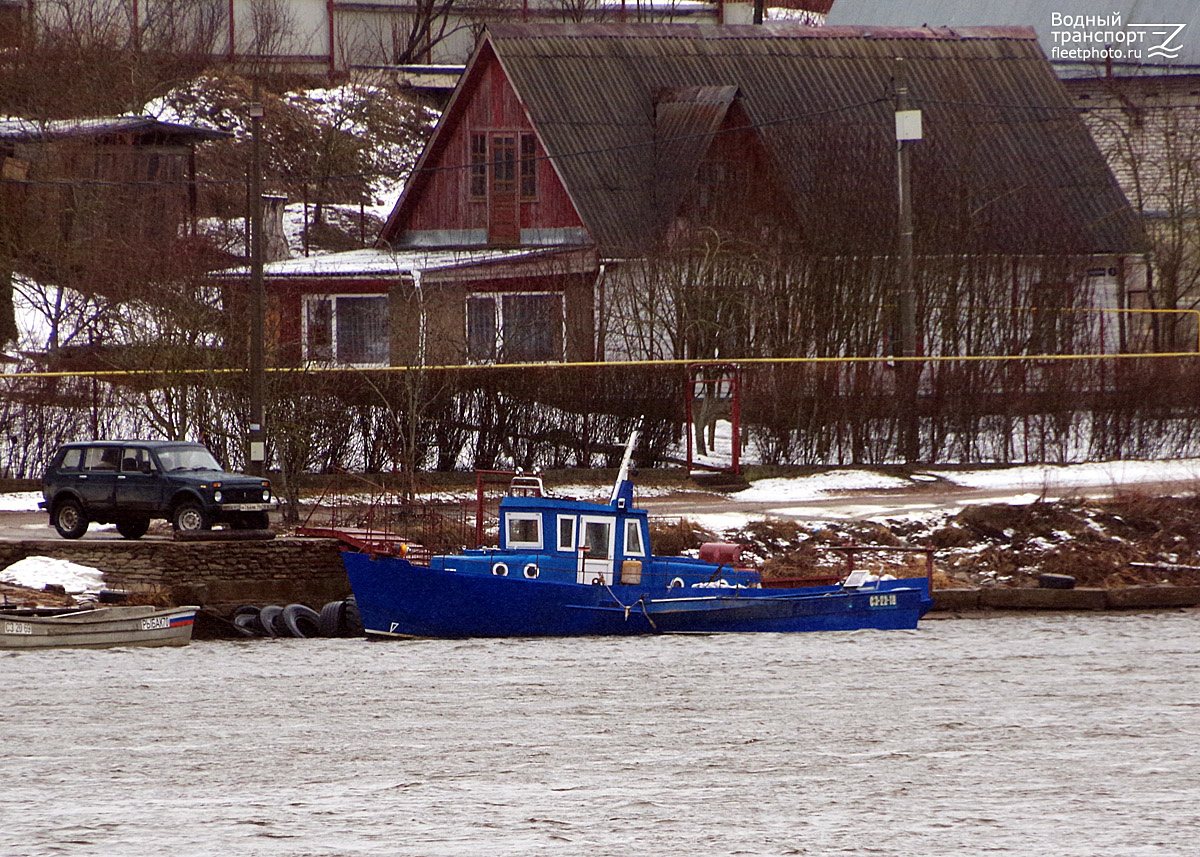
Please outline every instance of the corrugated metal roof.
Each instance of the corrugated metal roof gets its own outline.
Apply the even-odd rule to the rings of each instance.
[[[490,26],[487,37],[604,254],[636,253],[665,227],[657,200],[663,197],[661,163],[664,140],[654,114],[656,94],[681,87],[736,87],[738,101],[777,162],[780,180],[812,245],[839,252],[889,252],[895,228],[895,164],[893,76],[903,56],[914,106],[923,110],[925,138],[912,149],[918,249],[923,252],[1051,253],[1129,251],[1142,247],[1142,229],[1028,28],[939,29],[807,28],[784,25],[725,27],[686,25],[503,25]],[[698,103],[695,111],[673,111],[669,121],[695,129],[703,125]]]
[[[1066,69],[1076,65],[1076,73],[1103,68],[1103,60],[1082,61],[1055,57],[1054,47],[1085,47],[1085,43],[1069,40],[1072,33],[1104,33],[1115,29],[1127,35],[1133,30],[1142,55],[1130,62],[1153,70],[1195,72],[1200,64],[1200,4],[1193,0],[1122,0],[1100,3],[1095,0],[1007,0],[1003,3],[971,3],[958,0],[836,0],[826,19],[828,25],[870,25],[896,27],[937,26],[1019,25],[1033,27],[1037,32],[1042,48],[1052,62]],[[1149,53],[1149,47],[1163,39],[1145,25],[1184,24],[1184,28],[1169,41],[1181,50]],[[1115,14],[1120,16],[1120,26],[1087,25],[1089,19],[1102,18],[1110,22]],[[1076,18],[1083,19],[1083,26],[1074,27]],[[1113,40],[1114,47],[1123,48],[1124,43]],[[1071,25],[1062,24],[1063,18],[1070,18]]]

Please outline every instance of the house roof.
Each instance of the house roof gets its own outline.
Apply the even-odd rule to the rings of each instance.
[[[957,0],[836,0],[825,21],[830,25],[868,25],[898,27],[948,26],[961,27],[988,25],[1027,26],[1035,28],[1044,52],[1063,76],[1092,76],[1104,72],[1104,58],[1082,59],[1055,54],[1054,48],[1103,47],[1107,43],[1118,49],[1135,46],[1142,48],[1142,56],[1134,61],[1114,57],[1113,66],[1118,69],[1134,66],[1141,73],[1200,72],[1200,5],[1193,0],[1155,0],[1154,4],[1135,0],[1118,0],[1100,5],[1092,0],[1007,0],[1003,3],[970,3]],[[1187,25],[1168,42],[1180,50],[1151,53],[1150,48],[1171,34],[1170,30],[1147,26],[1158,24]],[[1120,33],[1098,42],[1090,41],[1091,33]],[[1119,16],[1119,25],[1112,19]]]
[[[840,252],[889,253],[895,232],[894,75],[903,57],[913,106],[923,111],[924,138],[912,147],[917,252],[1086,253],[1134,251],[1143,247],[1142,229],[1029,28],[919,29],[846,27],[659,25],[495,25],[489,27],[471,65],[493,50],[592,237],[605,256],[637,253],[666,228],[659,199],[678,171],[658,169],[668,151],[690,159],[705,150],[731,92],[773,156],[781,187],[796,209],[804,235],[817,248]]]
[[[263,265],[264,276],[273,279],[312,278],[318,279],[331,278],[385,279],[411,276],[415,273],[452,276],[496,263],[504,263],[510,267],[526,262],[552,261],[555,270],[575,269],[578,265],[569,262],[565,267],[560,261],[570,253],[556,249],[529,250],[513,249],[447,250],[416,250],[395,252],[385,249],[368,248],[357,250],[288,259]],[[246,265],[224,270],[215,275],[220,278],[241,278],[251,273]],[[584,268],[594,268],[596,262],[592,259]]]
[[[67,139],[102,139],[119,135],[140,137],[148,142],[163,143],[179,143],[196,142],[233,136],[227,132],[161,121],[152,117],[127,115],[123,116],[52,120],[43,122],[19,118],[0,118],[0,140],[15,142],[48,142]]]

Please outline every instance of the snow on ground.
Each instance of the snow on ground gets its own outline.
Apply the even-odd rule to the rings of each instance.
[[[35,512],[39,511],[37,503],[43,499],[42,492],[14,492],[10,493],[0,493],[0,512]]]
[[[910,480],[874,472],[856,469],[850,469],[792,478],[769,478],[756,481],[748,488],[734,494],[737,500],[755,502],[793,502],[818,499],[826,496],[854,491],[899,489],[913,486]]]
[[[1060,486],[1083,487],[1117,487],[1128,484],[1145,483],[1190,484],[1200,479],[1200,460],[1194,459],[1156,461],[1121,461],[1099,462],[1065,465],[1035,465],[975,471],[945,471],[929,470],[931,474],[965,487],[983,489],[1055,489]]]
[[[23,586],[35,589],[41,589],[50,584],[62,585],[68,594],[95,593],[103,589],[103,575],[99,570],[60,559],[56,559],[42,556],[31,556],[23,559],[0,571],[0,582]]]

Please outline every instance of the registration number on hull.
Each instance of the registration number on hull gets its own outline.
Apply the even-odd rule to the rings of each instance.
[[[869,603],[870,607],[874,608],[879,607],[892,607],[897,606],[897,595],[893,594],[878,594],[870,596]]]

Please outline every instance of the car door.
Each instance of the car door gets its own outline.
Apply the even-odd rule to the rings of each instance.
[[[162,484],[160,476],[152,461],[148,448],[128,447],[123,450],[120,470],[116,478],[115,506],[121,512],[133,512],[141,514],[151,514],[160,507]]]
[[[89,517],[103,517],[109,514],[113,506],[122,450],[120,446],[95,445],[87,448],[84,454],[82,468],[75,480],[75,487],[85,504]]]

